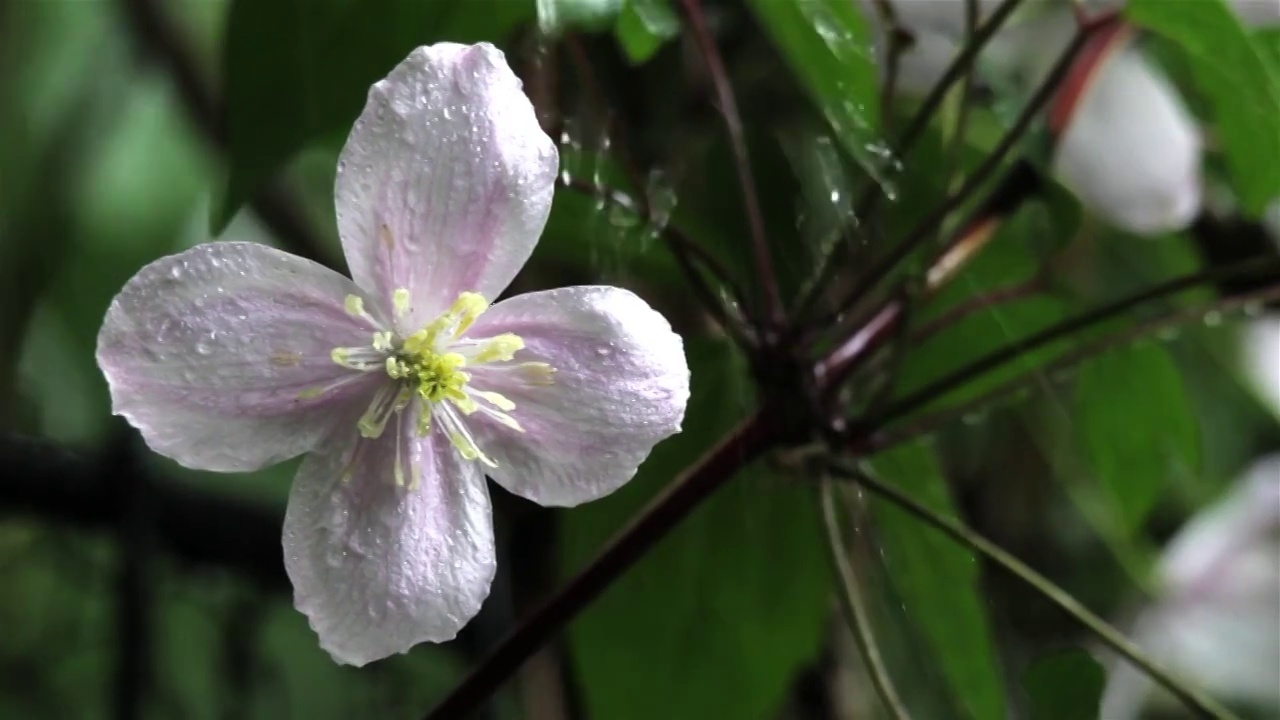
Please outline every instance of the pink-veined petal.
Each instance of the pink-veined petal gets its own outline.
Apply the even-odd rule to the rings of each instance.
[[[508,490],[543,505],[571,506],[606,495],[628,481],[656,443],[680,430],[689,393],[689,372],[681,338],[673,332],[666,320],[632,292],[612,287],[573,287],[522,295],[500,302],[479,318],[468,334],[477,338],[511,331],[526,342],[512,362],[546,362],[555,368],[552,385],[528,385],[508,370],[475,368],[472,384],[478,389],[499,392],[517,405],[510,413],[524,428],[522,434],[477,413],[471,416],[479,447],[499,464],[485,471]]]
[[[556,146],[540,127],[531,104],[501,51],[488,44],[469,46],[443,43],[416,49],[383,80],[375,84],[340,156],[336,186],[336,210],[345,254],[356,282],[388,303],[393,291],[402,287],[410,291],[412,311],[403,329],[416,329],[448,307],[461,291],[474,291],[493,301],[526,262],[544,227],[550,207],[558,162]]]
[[[225,242],[204,244],[146,265],[125,286],[111,303],[98,337],[97,360],[109,384],[114,412],[128,418],[152,449],[189,467],[221,471],[250,471],[306,452],[329,430],[336,413],[370,392],[374,377],[360,378],[331,362],[331,348],[368,344],[375,327],[344,312],[344,296],[358,291],[350,280],[311,261],[256,243]],[[341,384],[321,394],[303,392]]]
[[[448,641],[478,612],[491,584],[496,566],[490,502],[484,478],[476,463],[463,460],[440,431],[421,439],[413,431],[413,409],[376,440],[357,440],[355,429],[305,459],[293,484],[284,523],[283,544],[286,569],[294,587],[296,607],[306,615],[322,646],[337,662],[359,666],[406,650],[419,643]],[[405,486],[395,484],[395,467],[398,454],[405,474]],[[359,445],[348,481],[342,479],[357,441]]]
[[[1085,207],[1116,226],[1140,234],[1157,234],[1184,228],[1198,215],[1202,200],[1201,156],[1202,142],[1196,125],[1173,86],[1133,48],[1125,48],[1109,53],[1080,97],[1063,132],[1052,164],[1055,175],[1080,198]]]

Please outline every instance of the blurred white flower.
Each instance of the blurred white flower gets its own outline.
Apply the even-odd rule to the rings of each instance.
[[[1241,339],[1243,368],[1250,383],[1262,401],[1276,416],[1280,418],[1280,317],[1268,316],[1251,321],[1244,326]]]
[[[1227,5],[1231,7],[1244,25],[1252,27],[1263,27],[1280,24],[1280,0],[1227,0]],[[1120,9],[1126,4],[1126,0],[1091,0],[1087,3],[1093,12],[1105,9]]]
[[[1138,234],[1155,234],[1182,229],[1193,221],[1200,209],[1203,196],[1201,172],[1202,141],[1194,119],[1188,112],[1175,88],[1122,36],[1110,40],[1117,45],[1098,49],[1098,54],[1082,54],[1074,73],[1089,75],[1076,98],[1067,97],[1056,109],[1063,114],[1050,120],[1062,122],[1052,163],[1053,174],[1080,199],[1085,208],[1113,225]],[[1074,89],[1068,84],[1063,91],[1068,94]]]
[[[1057,144],[1050,165],[1054,177],[1075,194],[1090,213],[1114,226],[1140,235],[1155,235],[1186,228],[1200,212],[1203,196],[1201,169],[1202,140],[1195,121],[1176,90],[1132,44],[1134,33],[1120,22],[1096,34],[1079,54],[1046,114]],[[932,88],[955,57],[964,38],[964,0],[892,0],[897,22],[910,32],[915,42],[900,56],[895,89],[902,96],[920,97]],[[981,75],[1011,79],[1027,91],[1041,83],[1076,33],[1076,16],[1065,6],[1057,5],[1010,21],[982,54]],[[885,33],[873,0],[861,0],[862,10],[875,21],[882,67],[887,63]],[[984,1],[978,6],[984,20],[997,3]]]
[[[937,83],[958,52],[966,31],[966,0],[859,0],[859,5],[865,16],[870,20],[882,74],[887,71],[889,46],[887,34],[888,29],[882,19],[879,3],[883,2],[891,8],[897,24],[911,34],[911,44],[903,49],[899,57],[894,86],[897,94],[909,97],[924,96]],[[978,0],[979,22],[984,21],[999,4],[997,0]]]
[[[1149,654],[1181,676],[1228,702],[1280,711],[1280,454],[1268,456],[1250,467],[1226,497],[1193,517],[1167,545],[1158,570],[1163,592],[1161,597],[1138,615],[1132,633],[1134,640]],[[1175,702],[1164,695],[1153,696],[1151,680],[1132,667],[1122,663],[1112,667],[1102,702],[1101,717],[1116,720],[1138,717],[1147,702]]]
[[[1263,222],[1272,241],[1279,250],[1280,248],[1280,197],[1270,203],[1267,208],[1264,215]]]
[[[1280,25],[1280,0],[1230,0],[1229,4],[1233,7],[1244,24],[1253,27],[1266,27]]]

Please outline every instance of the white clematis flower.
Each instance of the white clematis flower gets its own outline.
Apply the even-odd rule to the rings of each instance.
[[[1173,86],[1131,44],[1127,33],[1121,32],[1111,37],[1100,37],[1080,55],[1050,113],[1050,124],[1058,136],[1052,164],[1053,173],[1092,212],[1115,226],[1139,234],[1157,234],[1186,228],[1199,214],[1203,200],[1203,182],[1201,170],[1202,140],[1196,123]]]
[[[1223,699],[1280,712],[1280,568],[1280,454],[1257,461],[1224,499],[1194,516],[1166,547],[1158,569],[1164,590],[1162,597],[1140,614],[1133,629],[1134,639],[1144,650],[1182,676]],[[1143,708],[1152,700],[1153,682],[1132,666],[1118,662],[1108,677],[1100,717],[1117,720],[1141,717]]]
[[[1241,338],[1243,367],[1246,378],[1262,402],[1276,417],[1280,419],[1280,317],[1270,315],[1251,320],[1244,324]]]
[[[253,243],[211,243],[156,261],[132,278],[109,307],[98,341],[97,359],[109,383],[115,412],[128,418],[154,450],[192,468],[244,472],[307,452],[293,485],[284,525],[284,556],[297,604],[334,660],[359,666],[427,641],[447,641],[479,611],[495,572],[494,538],[485,472],[509,491],[544,505],[570,506],[604,496],[628,481],[656,443],[679,431],[688,397],[689,372],[680,339],[664,319],[633,293],[613,287],[574,287],[517,296],[490,306],[528,259],[548,218],[559,157],[501,52],[489,45],[440,44],[417,49],[371,90],[339,161],[335,195],[340,235],[353,280],[296,256]]]
[[[1109,224],[1139,235],[1154,235],[1186,228],[1195,218],[1203,205],[1202,138],[1196,123],[1175,87],[1132,45],[1132,29],[1120,23],[1094,35],[1075,60],[1046,114],[1056,142],[1050,169],[1055,177],[1075,194],[1088,211]],[[1058,5],[1007,22],[984,51],[975,70],[983,79],[1005,78],[1003,82],[1031,89],[1043,82],[1076,33],[1078,20],[1068,7]],[[895,91],[913,98],[927,94],[954,60],[963,42],[964,0],[897,0],[892,3],[899,23],[911,32],[916,42],[899,57]],[[885,35],[872,0],[861,0],[862,11],[875,20],[882,73],[887,65]],[[977,7],[984,20],[998,3],[983,2]]]
[[[887,0],[897,24],[911,35],[911,43],[900,52],[897,62],[894,92],[907,98],[926,95],[940,79],[958,54],[966,32],[966,0]],[[875,39],[875,45],[882,74],[887,73],[889,44],[888,35],[877,0],[859,0],[858,6],[871,24]],[[978,23],[984,22],[999,4],[999,0],[979,0],[976,7]]]

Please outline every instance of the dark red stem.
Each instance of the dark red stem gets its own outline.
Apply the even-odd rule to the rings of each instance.
[[[774,420],[778,415],[761,408],[747,418],[649,504],[593,561],[554,596],[527,618],[459,685],[426,716],[427,720],[461,720],[474,711],[535,652],[637,561],[708,496],[777,441],[784,430]]]

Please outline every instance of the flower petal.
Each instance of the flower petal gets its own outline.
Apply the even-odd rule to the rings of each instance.
[[[335,188],[339,229],[349,266],[358,285],[378,295],[389,308],[394,289],[409,289],[413,311],[404,328],[416,329],[448,307],[461,291],[474,291],[493,301],[526,262],[547,220],[558,163],[557,147],[539,126],[532,106],[501,52],[487,43],[471,46],[444,43],[417,49],[372,89],[341,155]]]
[[[897,25],[914,36],[924,33],[936,33],[963,40],[966,30],[967,9],[965,0],[890,0],[889,8]],[[860,0],[859,5],[865,17],[878,26],[884,26],[879,0]],[[978,24],[983,23],[999,4],[999,0],[977,0],[976,5]]]
[[[331,348],[367,344],[375,328],[343,311],[344,297],[358,291],[350,280],[313,262],[259,244],[226,242],[200,245],[182,253],[157,260],[139,271],[113,300],[98,336],[97,360],[109,384],[115,413],[125,416],[139,431],[152,449],[189,467],[222,471],[252,470],[308,451],[333,423],[333,412],[370,391],[369,379],[355,377],[331,361]],[[315,397],[302,399],[299,394],[349,378],[354,379]]]
[[[421,438],[412,432],[414,411],[406,410],[399,423],[376,440],[357,439],[354,429],[325,450],[311,454],[303,463],[292,487],[284,524],[285,565],[294,587],[296,605],[319,636],[321,645],[338,662],[357,666],[408,650],[417,643],[448,641],[477,613],[489,591],[496,565],[489,497],[484,478],[475,463],[462,460],[440,431]],[[394,480],[397,453],[411,459],[419,485],[412,488],[413,474],[399,487]],[[357,443],[359,447],[349,481],[342,479]]]
[[[1264,316],[1244,324],[1241,340],[1244,371],[1247,380],[1257,393],[1264,406],[1280,419],[1280,317]]]
[[[613,287],[572,287],[517,296],[497,304],[477,321],[468,334],[476,338],[507,332],[518,334],[526,343],[513,362],[546,362],[555,368],[552,385],[530,385],[519,380],[519,374],[502,368],[475,368],[472,383],[477,389],[500,392],[517,406],[510,413],[525,430],[521,434],[477,413],[471,416],[478,445],[499,464],[487,473],[508,490],[543,505],[571,506],[606,495],[629,480],[657,442],[679,431],[689,394],[689,372],[681,340],[664,318],[633,293]]]
[[[1060,139],[1053,163],[1054,174],[1093,212],[1121,228],[1140,234],[1157,234],[1183,228],[1192,222],[1200,209],[1202,198],[1201,163],[1202,142],[1194,121],[1175,90],[1135,49],[1119,49],[1104,59],[1090,85],[1081,96]]]

